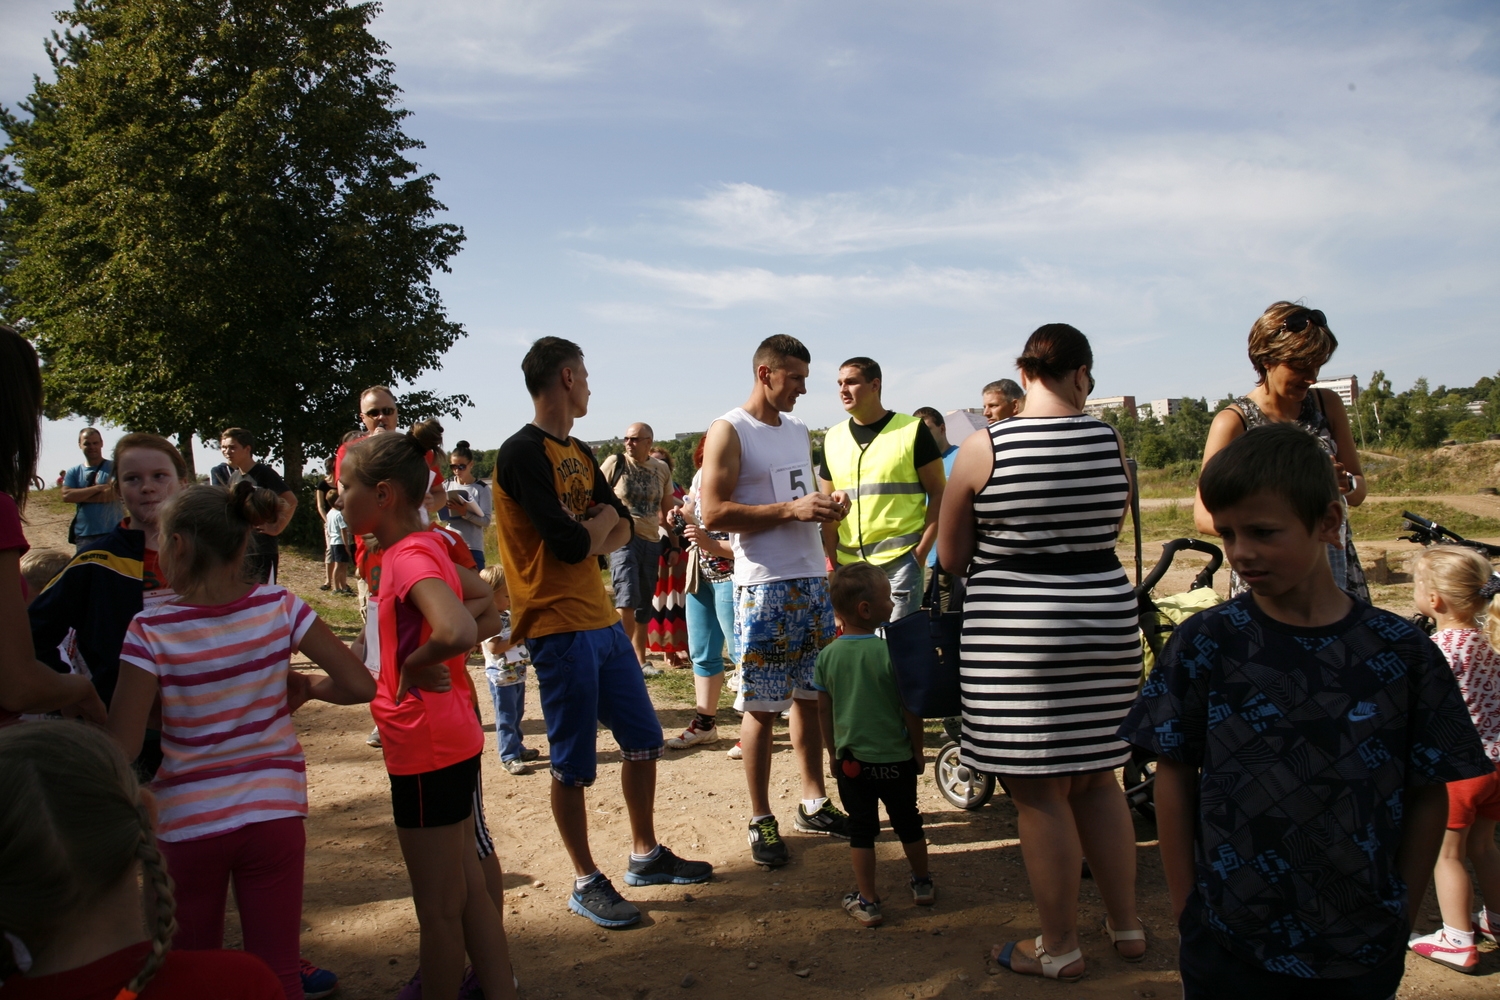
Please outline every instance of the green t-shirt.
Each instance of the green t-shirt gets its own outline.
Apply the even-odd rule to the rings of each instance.
[[[817,658],[813,687],[829,694],[832,700],[836,754],[841,757],[847,748],[857,760],[869,763],[895,763],[911,759],[913,754],[886,642],[878,636],[844,635],[823,649]]]

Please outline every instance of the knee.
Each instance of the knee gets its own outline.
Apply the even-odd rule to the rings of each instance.
[[[923,838],[924,834],[923,820],[920,812],[913,803],[911,809],[891,814],[891,826],[901,843],[908,844]]]

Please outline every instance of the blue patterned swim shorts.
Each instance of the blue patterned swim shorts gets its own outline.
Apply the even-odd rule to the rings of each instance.
[[[781,711],[790,706],[793,697],[816,698],[812,683],[818,652],[835,639],[836,629],[826,578],[814,577],[735,587],[735,637],[741,654],[742,708],[747,711]]]

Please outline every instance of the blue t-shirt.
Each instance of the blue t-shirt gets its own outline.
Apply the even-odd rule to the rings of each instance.
[[[121,504],[116,499],[106,502],[93,502],[76,504],[75,536],[81,537],[107,534],[120,524],[124,516]],[[68,470],[64,478],[64,488],[75,489],[113,482],[113,463],[105,458],[96,468],[81,464]]]
[[[1179,626],[1119,731],[1120,739],[1201,770],[1195,852],[1196,885],[1208,927],[1228,950],[1270,971],[1305,978],[1345,978],[1366,973],[1404,950],[1407,942],[1406,887],[1397,868],[1405,784],[1441,783],[1493,772],[1443,655],[1427,637],[1398,616],[1359,602],[1341,621],[1319,628],[1292,627],[1267,617],[1248,594],[1192,617]]]
[[[945,476],[945,480],[950,479],[955,462],[959,446],[950,444],[947,450],[943,452],[942,458]],[[938,567],[937,545],[934,545],[928,556],[927,565],[931,567]]]

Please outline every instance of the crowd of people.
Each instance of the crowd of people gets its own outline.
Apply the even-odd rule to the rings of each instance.
[[[1500,576],[1475,552],[1430,550],[1416,565],[1415,605],[1438,624],[1435,637],[1369,602],[1346,518],[1366,489],[1341,401],[1312,384],[1337,345],[1323,313],[1281,301],[1254,322],[1248,345],[1258,384],[1214,419],[1194,502],[1197,526],[1220,537],[1233,573],[1231,599],[1186,621],[1144,679],[1137,598],[1115,549],[1135,485],[1119,433],[1082,409],[1096,383],[1088,338],[1065,323],[1037,328],[1016,357],[1017,376],[982,388],[986,428],[951,438],[942,411],[886,409],[881,365],[861,355],[839,365],[836,390],[849,419],[829,428],[816,461],[808,427],[793,414],[813,358],[795,337],[769,336],[752,353],[749,395],[698,440],[686,491],[647,423],[627,427],[621,452],[601,462],[571,431],[590,408],[590,375],[580,346],[554,336],[535,341],[520,364],[535,416],[501,445],[488,483],[464,440],[445,451],[437,420],[402,429],[395,395],[370,387],[316,497],[327,543],[325,591],[348,592],[352,568],[365,625],[349,646],[277,580],[277,543],[298,499],[237,427],[220,435],[224,463],[195,485],[174,445],[154,434],[125,434],[107,459],[96,428],[79,435],[85,463],[63,476],[76,551],[35,560],[21,518],[34,477],[43,400],[35,353],[21,335],[1,327],[0,622],[30,642],[0,644],[0,864],[1,996],[186,995],[305,998],[331,993],[337,976],[299,957],[307,771],[290,717],[307,699],[370,706],[420,931],[420,970],[400,996],[514,997],[498,857],[486,823],[480,772],[485,742],[468,656],[482,654],[503,768],[521,776],[543,755],[520,735],[528,680],[540,693],[553,822],[575,872],[568,909],[606,929],[635,925],[642,915],[593,857],[586,800],[598,774],[597,728],[614,734],[630,837],[625,885],[701,884],[715,871],[662,845],[655,832],[657,769],[664,752],[717,743],[727,667],[733,674],[750,862],[773,871],[792,859],[770,796],[773,730],[785,718],[800,786],[793,829],[849,840],[853,885],[841,905],[862,926],[878,926],[894,899],[881,891],[874,855],[882,805],[908,862],[911,905],[938,904],[917,789],[927,764],[922,720],[903,703],[884,626],[934,605],[961,614],[962,763],[1005,781],[1041,931],[988,952],[993,967],[1072,983],[1085,974],[1077,905],[1085,857],[1105,906],[1104,933],[1122,962],[1139,962],[1153,945],[1137,912],[1135,831],[1116,771],[1136,751],[1155,757],[1158,832],[1186,997],[1393,997],[1409,952],[1466,972],[1477,965],[1476,939],[1500,929],[1500,697]],[[648,648],[694,673],[695,713],[685,731],[666,739],[648,691]],[[251,958],[220,951],[231,880]],[[1411,933],[1434,866],[1443,928]],[[486,566],[485,539],[492,526],[500,558]],[[1467,859],[1486,903],[1475,915]],[[297,652],[323,672],[291,670]]]

